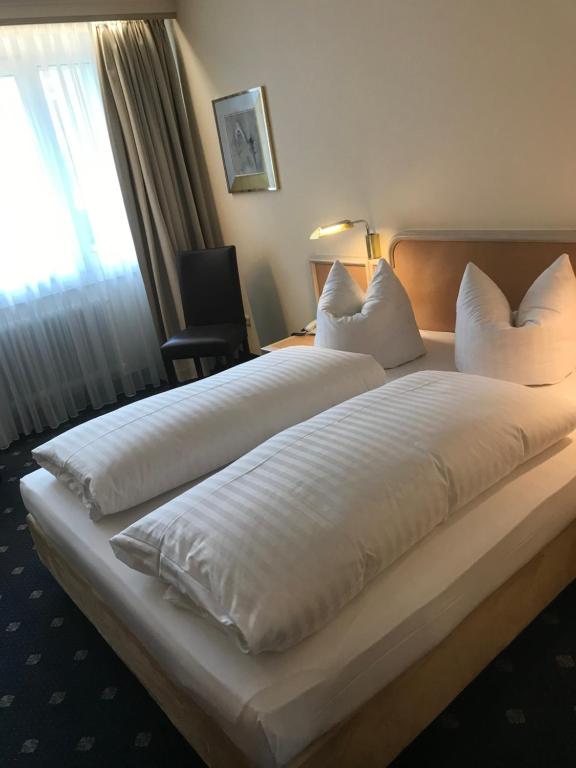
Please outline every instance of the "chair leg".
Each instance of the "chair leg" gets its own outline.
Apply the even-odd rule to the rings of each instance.
[[[204,378],[204,374],[202,366],[202,362],[200,357],[193,357],[193,360],[196,368],[197,374],[197,378],[199,379]]]
[[[179,382],[177,377],[173,360],[163,355],[163,360],[166,371],[168,382],[171,387],[178,386]]]
[[[225,366],[226,368],[230,368],[234,366],[235,364],[235,356],[232,354],[227,354],[229,355],[225,355]]]

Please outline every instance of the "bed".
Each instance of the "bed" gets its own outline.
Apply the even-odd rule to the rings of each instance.
[[[203,620],[164,601],[159,582],[128,569],[115,559],[108,544],[109,538],[183,488],[95,524],[79,511],[79,501],[44,469],[27,476],[21,485],[31,531],[41,558],[122,659],[130,667],[209,766],[381,766],[389,763],[484,667],[576,576],[576,441],[574,433],[468,505],[383,573],[328,626],[285,653],[245,656],[222,634]],[[443,300],[457,284],[472,250],[483,258],[482,267],[497,280],[502,269],[529,284],[530,276],[517,268],[523,250],[516,241],[416,237],[397,238],[392,245],[393,262],[412,299],[417,318],[433,329],[423,333],[428,355],[390,372],[390,379],[421,369],[453,370],[453,336]],[[531,240],[528,249],[536,273],[572,244]],[[574,374],[558,386],[576,403],[576,378]],[[435,290],[425,291],[421,274]],[[431,261],[440,275],[430,278]]]

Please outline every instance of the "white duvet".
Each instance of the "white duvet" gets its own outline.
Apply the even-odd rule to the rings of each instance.
[[[558,395],[537,393],[518,385],[465,374],[421,371],[357,397],[273,437],[237,462],[128,527],[110,541],[117,557],[135,569],[160,577],[182,597],[232,632],[244,650],[254,652],[285,650],[330,621],[369,581],[456,511],[531,457],[551,446],[576,427],[575,409]]]
[[[347,399],[384,384],[385,371],[368,355],[301,347],[295,347],[269,354],[197,382],[134,403],[80,425],[49,441],[33,451],[34,459],[77,494],[88,509],[93,519],[124,510],[221,468],[252,449],[272,435]]]

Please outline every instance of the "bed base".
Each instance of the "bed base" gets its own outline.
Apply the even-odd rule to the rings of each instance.
[[[290,762],[288,768],[382,768],[390,763],[485,667],[503,649],[576,577],[576,519],[536,556],[484,601],[440,644],[378,693],[347,720],[316,741]],[[192,699],[188,693],[169,679],[151,655],[85,579],[68,563],[31,515],[27,519],[40,558],[63,588],[149,692],[180,732],[210,768],[248,768],[252,765],[215,722]]]

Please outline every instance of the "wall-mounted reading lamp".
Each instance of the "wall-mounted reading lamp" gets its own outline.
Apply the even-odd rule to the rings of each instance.
[[[310,235],[310,239],[313,240],[352,229],[357,224],[364,224],[366,228],[366,237],[365,237],[368,256],[369,259],[377,259],[381,257],[380,242],[380,238],[379,234],[370,229],[368,222],[362,219],[356,220],[351,220],[347,219],[328,225],[319,227]]]

